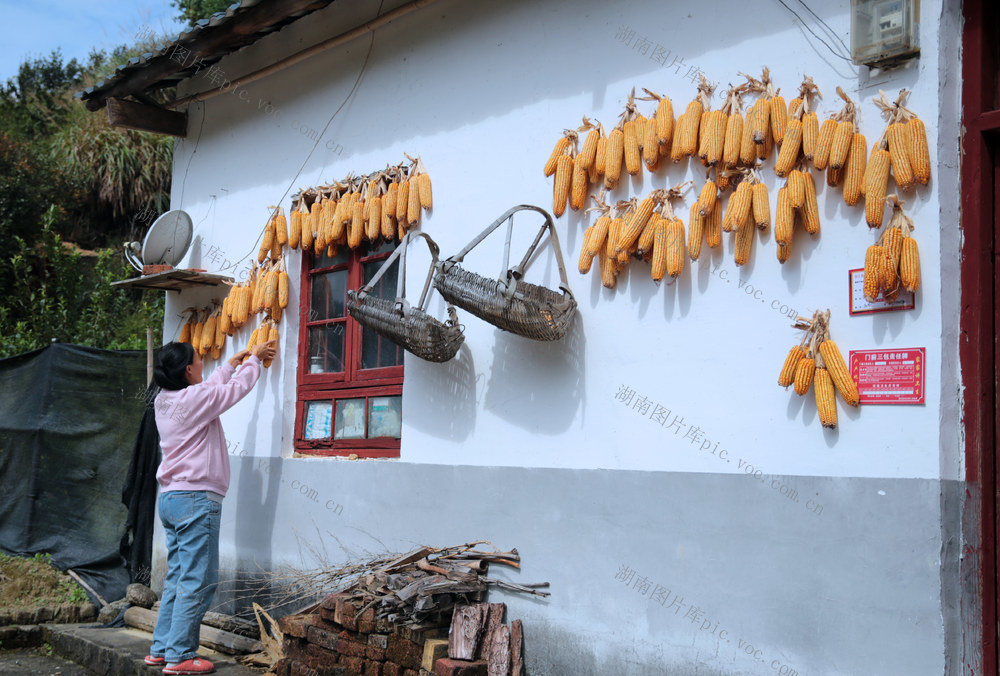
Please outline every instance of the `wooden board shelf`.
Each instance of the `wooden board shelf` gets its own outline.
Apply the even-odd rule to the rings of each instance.
[[[164,290],[171,290],[179,292],[183,289],[201,286],[219,286],[225,283],[235,281],[232,277],[191,270],[179,269],[174,269],[168,271],[110,283],[114,287]]]

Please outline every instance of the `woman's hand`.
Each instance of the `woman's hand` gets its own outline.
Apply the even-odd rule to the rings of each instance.
[[[276,352],[276,340],[271,340],[264,343],[261,343],[253,347],[252,354],[262,361],[274,359]]]
[[[249,350],[244,349],[232,357],[228,362],[234,369],[250,354]]]

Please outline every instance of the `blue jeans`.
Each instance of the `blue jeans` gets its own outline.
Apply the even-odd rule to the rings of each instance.
[[[166,533],[168,567],[150,654],[155,657],[165,657],[168,662],[180,662],[196,657],[199,640],[200,623],[213,597],[218,580],[221,503],[210,498],[208,491],[167,491],[159,496],[160,517]]]

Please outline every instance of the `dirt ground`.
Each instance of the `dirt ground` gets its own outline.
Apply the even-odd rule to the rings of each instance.
[[[44,607],[52,607],[67,603],[87,603],[89,599],[83,589],[68,575],[51,566],[47,555],[37,554],[31,558],[20,558],[0,553],[0,611],[21,610],[32,610]]]
[[[88,676],[88,671],[81,666],[50,654],[50,649],[41,648],[0,651],[0,675],[15,674],[25,674],[71,676]]]

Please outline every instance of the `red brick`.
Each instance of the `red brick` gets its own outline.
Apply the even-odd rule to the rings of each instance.
[[[388,636],[385,634],[370,634],[367,639],[367,644],[372,647],[384,649],[388,648]]]
[[[331,651],[339,651],[339,645],[343,640],[336,634],[314,626],[310,626],[307,631],[307,639],[310,644],[314,644]]]
[[[298,661],[293,661],[290,671],[290,676],[319,676],[318,671],[317,670]]]
[[[367,648],[367,645],[353,641],[346,640],[342,638],[338,638],[338,641],[336,651],[343,655],[346,655],[354,657],[365,657]]]
[[[348,629],[353,631],[357,631],[357,625],[355,617],[357,610],[353,603],[348,599],[351,597],[344,595],[339,595],[336,602],[334,621]]]
[[[481,660],[477,661],[473,661],[457,660],[449,658],[441,658],[435,662],[435,673],[438,676],[487,676],[487,663]]]
[[[374,632],[376,627],[376,622],[375,617],[376,615],[374,607],[366,609],[363,613],[357,615],[356,619],[358,631],[362,633],[369,634]]]
[[[372,661],[367,664],[365,669],[364,676],[383,676],[382,664],[380,662]]]
[[[327,595],[320,603],[321,607],[330,610],[334,610],[338,599],[350,598],[351,594],[344,592]]]
[[[417,671],[410,669],[405,669],[402,676],[419,676],[419,674]]]
[[[357,632],[346,630],[341,630],[338,634],[342,639],[352,641],[363,644],[367,642],[367,637],[362,635]]]
[[[385,662],[383,665],[383,676],[402,676],[403,668],[399,665],[393,662]]]
[[[386,649],[369,646],[366,647],[366,657],[371,660],[381,661],[385,661],[387,653]]]
[[[340,661],[339,656],[335,653],[324,649],[314,644],[309,644],[306,649],[308,657],[308,664],[313,667],[325,670],[330,669],[338,665]]]
[[[315,619],[315,615],[291,615],[283,617],[278,620],[279,626],[283,634],[293,636],[299,638],[306,638],[306,632],[309,626],[312,626]]]
[[[285,656],[291,661],[298,661],[305,662],[307,654],[306,651],[307,642],[305,640],[293,638],[286,638],[283,643],[283,651]]]
[[[406,668],[415,670],[420,668],[422,660],[423,649],[422,645],[395,635],[390,635],[388,640],[387,659],[397,663]]]
[[[292,660],[286,657],[275,663],[271,670],[277,676],[289,676]]]
[[[332,624],[336,624],[335,614],[335,610],[320,607],[319,612],[319,616],[324,620]]]
[[[363,658],[355,657],[348,657],[346,656],[341,658],[340,663],[341,666],[347,669],[348,673],[359,676],[363,674],[366,662]]]

